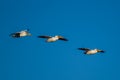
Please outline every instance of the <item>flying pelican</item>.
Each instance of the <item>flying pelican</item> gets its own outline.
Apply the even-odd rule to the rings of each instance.
[[[53,36],[38,36],[38,38],[46,38],[47,39],[46,42],[54,42],[58,40],[69,41],[67,39],[61,36],[56,35],[56,36],[51,37]]]
[[[30,30],[28,29],[26,30],[22,30],[22,31],[10,34],[10,36],[12,36],[14,38],[18,38],[27,36],[31,36],[31,33],[27,32]]]
[[[85,51],[84,54],[95,54],[99,52],[104,53],[105,51],[97,49],[93,49],[85,48],[79,48],[77,49]]]

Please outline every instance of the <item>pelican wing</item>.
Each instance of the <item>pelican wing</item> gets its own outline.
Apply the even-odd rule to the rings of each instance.
[[[87,48],[78,48],[79,50],[83,50],[87,51],[91,49]]]
[[[51,38],[51,36],[38,36],[38,38]]]
[[[18,33],[13,33],[9,35],[13,37],[15,38],[19,38],[20,37],[20,33],[16,32]]]
[[[105,51],[103,50],[98,50],[98,52],[105,53]]]
[[[68,41],[68,39],[62,37],[60,38],[58,39],[60,40]]]

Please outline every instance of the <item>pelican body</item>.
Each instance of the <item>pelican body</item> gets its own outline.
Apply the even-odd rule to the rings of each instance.
[[[50,36],[38,36],[38,38],[46,38],[47,39],[46,42],[54,42],[58,40],[68,41],[68,40],[61,36],[56,36],[58,35],[52,37]]]
[[[97,49],[93,49],[83,48],[79,48],[77,49],[85,51],[84,54],[95,54],[99,52],[104,53],[105,51]]]
[[[31,36],[31,33],[28,32],[28,30],[22,30],[22,31],[14,33],[13,33],[9,36],[12,36],[14,38],[18,38],[27,36]]]

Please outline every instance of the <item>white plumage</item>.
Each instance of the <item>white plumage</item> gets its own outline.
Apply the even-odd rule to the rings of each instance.
[[[54,42],[58,40],[69,41],[67,39],[61,36],[55,35],[57,36],[50,37],[52,36],[38,36],[38,38],[46,38],[47,40],[45,41],[50,42]]]
[[[22,31],[14,33],[13,33],[9,36],[12,36],[14,38],[18,38],[27,36],[31,36],[31,33],[28,32],[28,30],[22,30]]]
[[[99,52],[104,53],[105,51],[97,49],[93,49],[85,48],[77,48],[80,50],[86,51],[83,53],[88,54],[95,54]]]

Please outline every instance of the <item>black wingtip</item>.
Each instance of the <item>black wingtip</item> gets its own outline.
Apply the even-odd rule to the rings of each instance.
[[[70,41],[68,39],[64,39],[64,41]]]
[[[20,38],[20,36],[18,34],[14,33],[13,33],[9,35],[10,37],[15,38]]]
[[[106,52],[102,50],[100,52],[104,53]]]
[[[83,50],[88,51],[90,49],[88,48],[78,48],[79,50]]]
[[[37,38],[41,38],[41,36],[37,36]]]
[[[79,50],[81,50],[81,48],[76,48]]]
[[[49,36],[38,36],[38,38],[52,38]]]
[[[85,50],[87,48],[77,48],[80,50]]]
[[[68,41],[68,39],[64,38],[59,38],[59,40]]]

